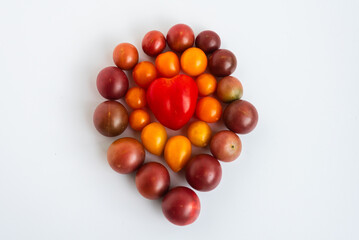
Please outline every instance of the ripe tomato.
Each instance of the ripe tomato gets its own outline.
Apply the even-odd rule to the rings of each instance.
[[[177,172],[181,170],[186,164],[190,158],[191,156],[191,142],[184,136],[179,135],[177,136],[172,137],[167,141],[164,152],[164,157],[169,167],[175,172]]]
[[[160,156],[162,153],[166,143],[167,138],[167,134],[165,129],[161,124],[157,122],[153,122],[144,127],[141,133],[141,139],[143,144],[147,151],[148,151],[153,154]]]
[[[207,57],[204,52],[201,49],[193,47],[188,49],[182,54],[180,61],[182,70],[187,74],[191,76],[195,76],[199,75],[205,71],[207,66]]]
[[[154,30],[149,32],[144,36],[144,37],[142,41],[142,48],[144,52],[148,55],[152,57],[154,57],[161,53],[164,49],[166,46],[166,41],[164,36],[161,32]]]
[[[215,77],[212,75],[207,73],[203,73],[197,77],[196,81],[198,88],[200,97],[201,96],[206,96],[211,94],[215,92],[216,90],[217,85],[217,81]]]
[[[129,70],[131,69],[137,64],[139,56],[137,49],[135,46],[129,43],[120,43],[120,44],[116,46],[113,52],[113,58],[115,65],[121,69],[125,70]]]
[[[177,24],[172,27],[169,30],[166,37],[167,42],[169,47],[173,50],[177,52],[182,52],[188,48],[192,47],[195,39],[193,30],[187,25],[183,24]]]
[[[217,122],[220,118],[222,111],[222,107],[218,100],[212,97],[207,96],[201,99],[197,102],[196,115],[200,120],[210,123]]]
[[[150,123],[150,115],[144,110],[140,109],[136,109],[130,114],[129,119],[129,123],[132,129],[136,130],[137,131],[141,131],[144,127]]]
[[[137,85],[143,88],[147,88],[150,84],[151,82],[157,78],[157,72],[156,68],[153,63],[147,61],[143,61],[143,62],[138,63],[133,70],[132,74],[133,78],[133,79]]]
[[[139,87],[134,87],[129,89],[125,97],[125,100],[126,102],[131,108],[136,109],[146,106],[146,93],[144,89]]]
[[[191,123],[187,131],[187,135],[192,144],[198,147],[203,147],[207,146],[210,140],[211,136],[211,129],[207,123],[202,121],[196,121]]]
[[[179,60],[177,56],[174,52],[169,51],[158,55],[155,61],[155,64],[159,74],[164,77],[168,78],[176,76],[180,71],[180,65]]]

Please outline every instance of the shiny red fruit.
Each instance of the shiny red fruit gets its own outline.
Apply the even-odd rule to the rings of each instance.
[[[224,49],[217,49],[209,58],[208,65],[210,72],[214,75],[218,77],[223,77],[231,75],[235,70],[237,65],[237,61],[235,56],[231,51]]]
[[[197,35],[195,42],[196,46],[197,47],[204,51],[206,54],[211,53],[220,48],[221,42],[220,38],[217,33],[213,32],[215,31],[205,30],[207,31],[203,31]]]
[[[149,32],[144,36],[144,37],[142,41],[142,48],[144,52],[148,55],[152,57],[154,57],[161,53],[164,49],[166,46],[166,40],[163,34],[159,31],[154,30]]]
[[[96,129],[104,136],[113,137],[119,135],[127,128],[128,122],[128,114],[126,108],[120,103],[116,101],[105,101],[97,106],[94,113],[93,117],[93,121]]]
[[[170,28],[170,30],[168,31],[166,39],[169,47],[173,50],[177,52],[182,52],[188,48],[192,47],[195,39],[193,31],[188,25],[182,24],[177,24]]]
[[[102,70],[99,73],[97,77],[97,88],[100,94],[105,98],[111,100],[115,100],[119,99],[125,95],[127,91],[129,85],[127,76],[126,75],[122,70],[116,67],[107,67]]]
[[[239,156],[241,152],[242,148],[242,145],[239,137],[234,133],[230,131],[226,130],[224,130],[217,132],[212,138],[210,144],[210,150],[214,157],[218,159],[219,160],[226,162],[230,162],[236,160]]]
[[[194,157],[187,163],[186,168],[186,179],[189,184],[195,189],[201,191],[210,191],[217,187],[220,182],[222,175],[222,170],[219,161],[212,156],[207,154],[201,154]]]
[[[243,100],[236,100],[228,105],[224,111],[223,115],[223,119],[226,126],[232,131],[236,133],[242,134],[246,134],[252,131],[256,127],[258,120],[258,113],[256,109],[252,104],[247,101]]]
[[[125,137],[126,138],[121,138],[113,142],[108,149],[107,154],[107,158],[108,162],[112,169],[119,173],[124,174],[132,173],[138,169],[143,163],[145,159],[145,150],[143,146],[140,142],[133,138]]]
[[[168,191],[170,184],[170,176],[167,169],[161,164],[156,162],[150,162],[145,164],[137,171],[135,180],[137,189],[142,196],[149,199],[157,199],[161,197]]]
[[[183,127],[191,118],[195,111],[198,94],[198,90],[197,85],[191,77],[182,74],[171,78],[160,78],[153,81],[147,90],[146,97],[148,106],[152,111],[158,121],[163,125],[173,130],[177,130]]]
[[[162,210],[165,216],[171,223],[182,226],[190,224],[194,222],[198,218],[200,211],[200,201],[198,197],[194,191],[186,187],[175,187],[168,192],[163,199],[162,204]]]

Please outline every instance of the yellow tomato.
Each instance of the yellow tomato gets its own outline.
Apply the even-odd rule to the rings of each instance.
[[[162,154],[167,138],[167,134],[165,129],[161,124],[157,122],[153,122],[144,127],[141,133],[141,139],[143,144],[147,151],[148,151],[153,154],[160,156]]]
[[[181,170],[186,164],[189,160],[191,156],[191,143],[187,137],[179,135],[180,136],[176,136],[172,137],[167,141],[164,152],[164,157],[167,163],[171,169],[175,172],[177,172]]]
[[[199,147],[203,147],[207,146],[210,140],[211,136],[211,129],[207,123],[202,121],[196,121],[192,123],[191,123],[188,129],[187,134],[188,137],[192,144]]]
[[[207,73],[204,73],[197,77],[196,82],[196,83],[198,87],[198,91],[200,96],[206,96],[211,94],[215,92],[217,86],[217,82],[216,78],[212,75]]]
[[[201,49],[194,47],[187,49],[182,55],[180,59],[181,67],[183,71],[187,74],[191,76],[195,76],[199,75],[205,71],[207,66],[207,56]]]

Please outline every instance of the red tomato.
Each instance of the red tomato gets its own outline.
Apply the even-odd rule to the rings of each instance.
[[[147,91],[147,104],[159,122],[170,129],[177,130],[183,127],[191,118],[195,111],[198,94],[198,89],[196,83],[191,77],[181,74],[183,75],[178,75],[172,78],[160,78],[153,81]]]

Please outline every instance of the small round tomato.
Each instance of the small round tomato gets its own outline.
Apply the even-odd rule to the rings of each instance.
[[[201,99],[197,102],[196,112],[196,116],[201,120],[210,123],[216,122],[219,120],[222,113],[222,107],[219,101],[217,99],[208,96]]]
[[[137,49],[135,46],[129,43],[120,43],[120,44],[116,46],[113,52],[113,58],[115,65],[121,69],[125,70],[129,70],[131,69],[137,64],[139,56]]]
[[[175,75],[179,74],[180,70],[180,65],[178,57],[174,52],[169,51],[158,55],[155,61],[155,65],[160,75],[167,78],[174,77]]]
[[[164,36],[161,32],[154,30],[149,32],[144,36],[144,37],[142,41],[142,48],[144,52],[148,55],[152,57],[154,57],[161,53],[164,49],[166,46],[166,41]]]
[[[195,39],[193,30],[187,25],[183,24],[176,24],[169,29],[166,39],[169,47],[173,50],[177,52],[182,52],[188,48],[192,47]]]
[[[144,89],[139,87],[134,87],[129,89],[125,97],[125,100],[126,102],[131,108],[136,109],[146,106],[146,93]]]
[[[177,136],[172,137],[167,141],[164,152],[164,157],[169,167],[175,172],[177,172],[181,170],[186,164],[190,158],[191,156],[191,143],[188,138],[184,136],[179,135]]]
[[[132,129],[136,130],[137,131],[141,131],[144,127],[150,123],[150,115],[144,110],[140,109],[136,109],[130,114],[129,119],[129,123]]]
[[[166,143],[167,138],[167,134],[165,129],[161,124],[157,122],[153,122],[144,127],[141,133],[141,139],[143,144],[147,151],[148,151],[153,154],[160,156],[162,153]]]
[[[187,74],[191,76],[195,76],[199,75],[204,72],[207,66],[207,57],[204,52],[200,49],[195,47],[194,47],[187,49],[182,55],[180,61],[182,70]]]
[[[148,61],[144,61],[139,63],[138,63],[133,70],[132,74],[133,78],[133,79],[137,85],[143,88],[147,88],[151,83],[151,82],[157,78],[157,72],[156,68],[153,63],[152,63]]]
[[[197,77],[196,81],[198,88],[200,97],[201,96],[206,96],[211,94],[215,92],[217,86],[217,82],[215,77],[212,75],[207,73],[203,73]]]
[[[203,147],[207,146],[210,140],[211,136],[211,129],[207,123],[202,121],[196,121],[191,123],[187,131],[187,135],[192,144],[198,147]]]

